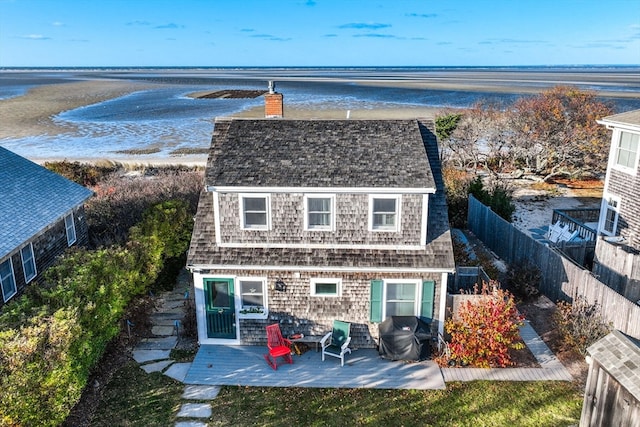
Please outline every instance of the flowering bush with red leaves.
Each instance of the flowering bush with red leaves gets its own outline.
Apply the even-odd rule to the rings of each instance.
[[[491,281],[489,285],[485,284],[476,301],[467,300],[461,303],[456,320],[448,320],[445,324],[446,332],[452,337],[449,344],[450,356],[450,362],[477,367],[507,367],[513,364],[509,355],[509,348],[520,349],[525,347],[520,338],[519,328],[523,323],[524,317],[518,313],[513,296],[507,291],[500,289],[497,282]]]

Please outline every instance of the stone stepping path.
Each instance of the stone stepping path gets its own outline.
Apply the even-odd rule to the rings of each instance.
[[[158,308],[150,317],[152,324],[151,331],[154,337],[142,339],[133,351],[133,358],[146,373],[159,372],[183,383],[192,363],[178,363],[170,358],[171,350],[177,345],[180,323],[184,314],[183,307],[185,298],[189,296],[184,290],[188,285],[189,274],[185,272],[174,291],[161,294],[158,298]],[[185,419],[176,422],[175,427],[207,427],[207,422],[212,414],[211,405],[205,401],[215,399],[220,391],[220,386],[187,385],[181,398],[185,401],[181,406],[176,418]]]

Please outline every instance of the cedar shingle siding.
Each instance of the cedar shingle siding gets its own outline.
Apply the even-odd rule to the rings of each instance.
[[[440,294],[448,273],[455,268],[433,123],[414,120],[359,121],[355,120],[252,120],[218,119],[215,126],[205,179],[206,190],[201,193],[187,264],[194,273],[197,300],[203,305],[202,280],[213,277],[224,278],[253,277],[266,279],[268,316],[256,319],[239,314],[238,343],[264,345],[266,325],[279,321],[283,333],[322,334],[338,319],[352,322],[353,347],[374,347],[378,336],[377,323],[370,322],[371,280],[412,279],[422,289],[422,281],[435,281],[433,329],[439,326]],[[399,231],[370,231],[370,194],[400,196]],[[334,230],[305,230],[305,194],[331,195],[334,199]],[[271,217],[269,230],[241,229],[241,196],[248,195],[268,195]],[[317,278],[341,279],[340,296],[312,296],[311,281]],[[277,279],[286,283],[286,291],[271,289]],[[200,342],[207,341],[201,326]]]

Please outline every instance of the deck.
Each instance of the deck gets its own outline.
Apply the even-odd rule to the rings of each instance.
[[[389,361],[380,357],[375,349],[358,349],[345,356],[345,366],[341,367],[339,358],[327,357],[323,363],[321,353],[310,350],[299,356],[293,355],[294,364],[287,364],[279,357],[278,362],[278,369],[274,370],[268,366],[263,357],[267,347],[253,346],[202,345],[184,379],[185,384],[285,387],[346,388],[413,389],[445,389],[445,382],[440,369],[433,361],[415,362]]]

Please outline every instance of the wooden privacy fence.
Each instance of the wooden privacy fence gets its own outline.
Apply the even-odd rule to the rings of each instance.
[[[600,304],[603,316],[612,323],[613,327],[635,338],[640,339],[640,306],[634,303],[599,281],[587,270],[564,257],[557,251],[539,242],[522,232],[469,194],[468,228],[498,256],[509,264],[515,265],[529,262],[539,268],[542,277],[539,291],[554,301],[562,300],[572,302],[577,296],[583,296],[589,304]]]

